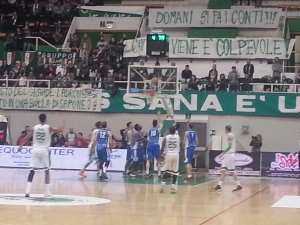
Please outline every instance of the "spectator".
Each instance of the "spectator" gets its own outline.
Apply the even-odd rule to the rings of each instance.
[[[37,65],[34,69],[33,73],[36,78],[41,74],[45,75],[43,74],[45,74],[45,70],[44,66],[40,60],[39,62],[38,60]]]
[[[220,74],[220,78],[217,84],[217,90],[220,91],[227,92],[228,84],[228,83],[226,79],[224,74],[222,74],[224,73]]]
[[[73,63],[71,62],[73,61],[68,61],[68,63],[66,67],[66,73],[74,74],[72,75],[74,76],[73,79],[74,79],[75,76],[76,78],[77,70],[76,65],[75,67]]]
[[[55,44],[57,44],[61,43],[63,37],[63,33],[61,23],[61,21],[58,21],[55,26],[54,28],[53,37]]]
[[[58,2],[56,7],[54,9],[54,17],[55,21],[58,21],[63,19],[64,7],[62,6],[60,2]]]
[[[19,63],[16,63],[15,66],[11,71],[12,71],[17,74],[17,72],[18,74],[20,69],[19,68]]]
[[[18,137],[16,144],[18,147],[22,142],[23,140],[26,136],[27,135],[25,131],[22,131],[21,134],[22,135]],[[30,146],[30,141],[29,140],[24,144],[22,145],[24,146]]]
[[[252,136],[252,139],[250,143],[250,146],[252,146],[252,151],[250,152],[261,152],[262,142],[262,136],[259,134],[255,136]]]
[[[104,80],[105,84],[104,82],[105,89],[113,90],[115,86],[115,79],[113,78],[111,73],[109,71],[108,73],[108,77]]]
[[[118,49],[118,44],[114,37],[112,37],[110,43],[109,41],[110,51],[109,53],[110,57],[110,63],[114,69],[116,66],[117,61]]]
[[[53,13],[55,8],[52,2],[53,1],[49,1],[47,5],[46,6],[46,17],[48,22],[52,22],[51,21],[53,18]]]
[[[64,5],[64,9],[63,16],[66,21],[70,21],[73,15],[73,8],[70,3],[71,2],[66,2],[65,7]]]
[[[23,51],[24,37],[24,35],[20,28],[17,28],[17,31],[15,37],[15,41],[16,51]]]
[[[34,20],[38,20],[41,12],[41,7],[39,3],[38,4],[38,0],[35,0],[33,5],[32,6],[32,18],[34,18]]]
[[[103,35],[100,36],[100,40],[97,44],[97,47],[99,50],[101,52],[108,49],[108,42],[106,41],[105,40]]]
[[[81,53],[82,62],[86,62],[84,63],[88,64],[89,56],[89,55],[91,51],[92,44],[91,43],[91,39],[87,37],[89,36],[86,34],[84,34],[84,36],[81,41],[80,47]]]
[[[21,87],[26,87],[27,85],[27,81],[26,83],[27,78],[26,77],[26,73],[21,73],[21,76],[20,77],[18,86]]]
[[[65,65],[64,60],[60,60],[60,65],[58,65],[56,69],[56,73],[54,74],[58,75],[60,73],[63,77],[66,73],[66,69]]]
[[[32,36],[37,37],[39,35],[40,31],[40,22],[38,21],[36,21],[34,26],[31,28],[31,32]]]
[[[70,128],[69,131],[70,132],[66,134],[66,140],[69,142],[74,142],[77,137],[77,135],[74,131],[73,128]]]
[[[216,68],[216,64],[213,64],[212,69],[209,71],[208,78],[211,80],[217,81],[218,79],[218,72]]]
[[[181,78],[182,88],[184,90],[186,90],[188,87],[187,83],[188,83],[192,76],[192,72],[189,68],[189,65],[186,65],[185,68],[186,69],[182,71],[181,76],[182,80]]]
[[[198,85],[196,78],[195,74],[194,76],[193,74],[190,80],[189,79],[188,88],[190,90],[199,90]]]
[[[33,42],[36,40],[29,38],[25,38],[24,41],[23,47],[23,51],[31,51],[33,48]],[[31,35],[30,31],[28,31],[25,33],[25,37],[30,37]]]
[[[279,61],[279,58],[277,57],[275,57],[274,62],[272,65],[273,77],[273,83],[276,83],[276,80],[278,84],[279,83],[281,82],[281,74],[283,70],[282,66]]]
[[[249,60],[247,60],[247,64],[244,65],[243,70],[244,75],[245,75],[247,74],[249,78],[249,80],[250,78],[252,82],[253,78],[254,70],[254,65],[250,63],[252,62]]]
[[[251,79],[250,79],[248,74],[245,74],[245,78],[243,80],[241,84],[241,91],[247,92],[251,91],[250,87]]]
[[[117,50],[118,55],[118,59],[116,59],[120,62],[124,61],[123,60],[123,56],[125,47],[124,41],[122,38],[118,43],[118,52]]]
[[[4,44],[5,51],[6,51],[10,52],[15,50],[15,37],[14,33],[9,33],[11,34],[7,35],[6,42]]]
[[[4,13],[2,13],[0,19],[0,32],[4,32],[2,31],[6,30],[7,22],[6,18]]]
[[[279,89],[279,92],[287,92],[289,88],[289,85],[280,85],[278,89]],[[288,82],[286,76],[282,76],[282,84],[288,84]]]
[[[74,142],[74,147],[78,147],[83,148],[88,147],[89,142],[84,138],[83,139],[83,135],[82,133],[78,133],[78,135]]]
[[[49,42],[53,42],[51,41],[51,37],[50,28],[47,22],[46,22],[41,26],[40,30],[40,34],[41,38],[43,38],[45,40]]]
[[[28,31],[30,32],[29,22],[27,20],[24,25],[23,30],[23,31],[25,35]]]
[[[263,83],[272,83],[272,77],[267,75],[263,77],[262,76],[261,81]],[[264,85],[263,90],[267,92],[270,92],[271,90],[271,85]]]
[[[228,77],[229,87],[229,91],[238,91],[238,79],[240,76],[240,75],[237,71],[235,65],[234,67],[233,65],[232,70],[233,71],[229,72]]]
[[[300,67],[299,65],[295,74],[295,84],[300,84]],[[297,87],[296,91],[298,92],[298,89],[299,85],[297,85]],[[1,67],[0,70],[1,72]]]
[[[80,47],[80,43],[78,37],[76,33],[74,33],[70,41],[69,48],[71,48],[71,51],[76,52],[78,52]]]
[[[115,87],[119,89],[126,89],[127,87],[126,79],[124,79],[124,77],[122,73],[119,73],[115,79],[115,81],[119,81],[115,83]]]
[[[84,62],[83,62],[78,74],[78,80],[83,81],[88,81],[89,79],[89,69],[88,65]]]
[[[102,82],[100,81],[102,80],[101,77],[101,73],[97,72],[99,73],[97,73],[95,78],[93,78],[93,80],[92,84],[93,88],[97,89],[101,89]]]
[[[19,21],[18,17],[16,12],[13,12],[11,19],[10,17],[9,26],[9,31],[11,32],[15,32]]]
[[[62,133],[59,133],[57,138],[59,146],[61,147],[62,146],[66,143],[66,140]]]
[[[61,146],[58,140],[58,137],[54,137],[51,143],[51,147],[61,147]]]
[[[28,78],[26,79],[31,80],[35,80],[35,75],[34,77],[33,72],[29,72]],[[35,81],[29,81],[29,87],[34,87],[36,83]]]
[[[56,74],[56,66],[53,65],[53,62],[50,62],[48,66],[46,68],[46,75],[52,74]]]
[[[19,69],[19,73],[23,74],[21,73],[23,73],[27,74],[28,72],[28,68],[27,70],[26,63],[25,62],[21,62],[20,65]]]
[[[11,71],[9,64],[8,66],[7,61],[3,61],[3,63],[0,68],[0,75],[3,75],[4,73],[4,71],[10,72],[10,69]]]

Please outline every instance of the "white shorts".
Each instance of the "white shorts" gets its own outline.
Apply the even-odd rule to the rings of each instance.
[[[98,158],[96,150],[93,154],[92,152],[92,148],[91,150],[92,146],[92,142],[90,143],[89,143],[88,147],[89,153],[88,158],[88,162],[92,163],[94,161],[99,161]]]
[[[226,170],[230,172],[234,172],[235,170],[235,164],[236,160],[235,153],[231,153],[229,154],[224,154],[222,161],[221,170]]]
[[[167,153],[165,157],[165,161],[164,168],[165,172],[169,173],[173,175],[179,175],[179,153]]]
[[[49,170],[50,168],[51,163],[50,156],[50,151],[48,148],[34,147],[33,147],[32,151],[30,167],[31,170]]]

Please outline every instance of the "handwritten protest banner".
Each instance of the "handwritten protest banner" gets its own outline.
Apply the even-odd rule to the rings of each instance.
[[[295,43],[295,39],[288,40],[280,38],[244,38],[230,39],[222,38],[218,39],[200,38],[171,38],[169,44],[169,58],[221,58],[244,59],[253,59],[257,58],[264,59],[271,59],[275,57],[282,59],[287,59],[289,58]],[[146,55],[146,38],[140,38],[132,40],[126,40],[126,47],[124,53],[124,57],[137,57]]]
[[[149,26],[154,28],[173,27],[229,27],[234,28],[232,27],[240,28],[238,27],[247,28],[276,28],[278,27],[281,14],[281,9],[234,9],[216,9],[212,10],[204,9],[197,9],[175,8],[165,8],[161,9],[149,9]]]
[[[94,111],[101,112],[101,106],[102,90],[86,89],[76,89],[54,88],[33,88],[11,87],[5,88],[0,88],[0,109],[37,110],[49,110],[72,111]]]

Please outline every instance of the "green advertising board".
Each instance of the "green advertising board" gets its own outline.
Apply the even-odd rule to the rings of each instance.
[[[48,110],[57,110],[57,107],[53,108],[46,102],[54,102],[59,101],[63,106],[58,109],[62,111],[76,109],[76,111],[88,111],[108,113],[156,113],[159,111],[164,112],[164,106],[161,100],[156,98],[148,105],[145,98],[134,97],[126,94],[126,91],[120,91],[115,97],[110,97],[109,92],[92,89],[68,89],[20,88],[11,87],[7,88],[1,88],[0,93],[0,109],[25,110],[36,110],[41,109]],[[202,92],[186,91],[180,92],[179,96],[171,100],[173,104],[175,114],[212,115],[234,115],[257,116],[300,117],[300,96],[296,93],[252,93],[248,94],[239,92]],[[98,107],[91,107],[85,104],[85,96],[93,96],[93,104]]]

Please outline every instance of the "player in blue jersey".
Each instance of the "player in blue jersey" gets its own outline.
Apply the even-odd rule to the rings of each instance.
[[[101,127],[98,132],[95,136],[93,142],[92,151],[95,151],[95,146],[96,148],[98,157],[100,165],[99,166],[100,170],[99,168],[100,179],[108,179],[107,174],[106,176],[106,171],[109,165],[110,161],[110,149],[112,145],[112,133],[107,128],[107,124],[104,120],[104,122],[101,122]]]
[[[159,142],[160,138],[160,134],[162,127],[162,122],[160,119],[160,112],[158,112],[158,119],[153,120],[152,125],[154,126],[148,130],[148,141],[146,153],[147,157],[146,168],[146,173],[145,178],[148,179],[149,177],[149,173],[151,160],[152,160],[155,158],[157,161],[158,176],[160,177],[161,175],[161,171],[159,159],[160,157],[160,146]]]
[[[134,133],[133,126],[132,122],[128,122],[126,125],[126,132],[127,150],[127,154],[124,173],[126,175],[132,176],[136,176],[130,172],[132,168],[133,164],[133,150],[132,150],[134,142]]]
[[[186,164],[186,169],[187,177],[184,182],[191,182],[192,180],[192,160],[196,146],[198,145],[198,139],[197,134],[193,129],[193,124],[188,122],[188,129],[185,133],[184,136],[182,143],[185,150],[185,159],[184,163]]]

